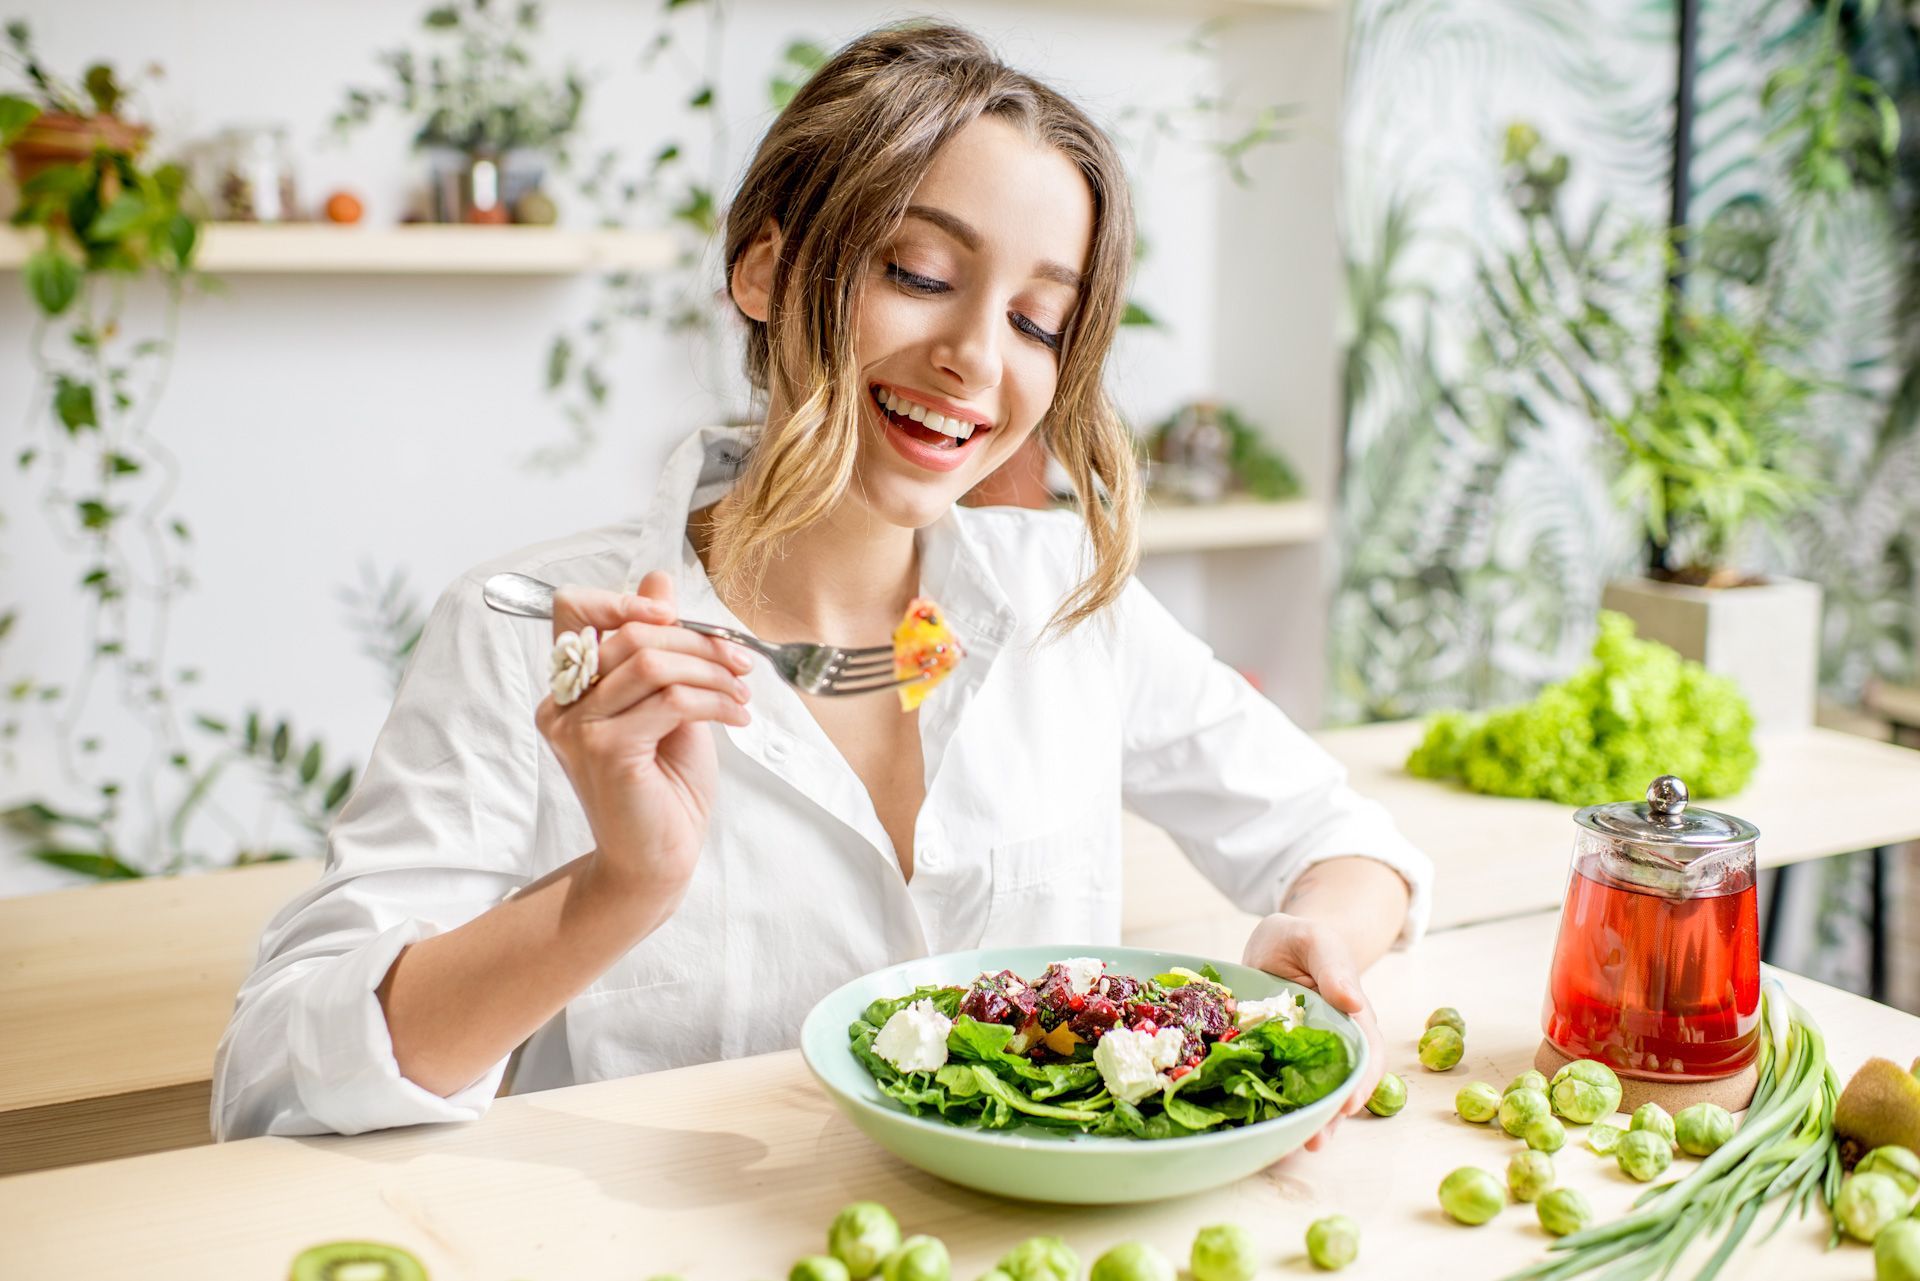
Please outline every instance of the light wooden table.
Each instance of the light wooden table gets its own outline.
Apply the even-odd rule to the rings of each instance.
[[[133,881],[0,900],[0,1174],[211,1142],[208,1117],[212,1056],[240,984],[251,966],[259,931],[276,909],[318,878],[317,862],[270,863],[200,876]]]
[[[1493,797],[1407,775],[1402,765],[1422,734],[1415,722],[1393,722],[1318,733],[1315,738],[1348,768],[1353,789],[1386,805],[1403,832],[1434,858],[1437,867],[1432,926],[1442,929],[1558,907],[1562,901],[1575,831],[1573,808],[1552,802]],[[1761,832],[1757,850],[1760,866],[1770,867],[1920,839],[1920,751],[1817,728],[1759,738],[1760,764],[1750,785],[1739,795],[1699,802],[1752,821]],[[1152,894],[1126,896],[1122,918],[1129,934],[1171,923],[1221,920],[1232,906],[1180,856],[1172,841],[1158,829],[1129,814],[1125,841],[1127,884],[1151,884]]]
[[[699,1278],[779,1278],[796,1257],[821,1250],[825,1226],[843,1203],[866,1197],[887,1203],[907,1230],[934,1233],[953,1249],[955,1278],[976,1277],[1006,1248],[1031,1233],[1059,1233],[1087,1260],[1120,1239],[1146,1239],[1183,1264],[1194,1231],[1206,1222],[1238,1221],[1256,1237],[1265,1276],[1309,1274],[1301,1239],[1312,1218],[1342,1211],[1362,1224],[1361,1258],[1347,1277],[1494,1277],[1539,1257],[1547,1242],[1529,1206],[1513,1205],[1482,1228],[1456,1226],[1438,1211],[1434,1189],[1449,1170],[1470,1163],[1500,1175],[1516,1144],[1494,1128],[1463,1124],[1450,1111],[1453,1092],[1473,1078],[1502,1084],[1531,1064],[1556,915],[1543,914],[1448,932],[1382,962],[1370,980],[1386,1035],[1388,1066],[1408,1079],[1411,1101],[1398,1117],[1349,1119],[1322,1153],[1301,1152],[1229,1188],[1133,1208],[1046,1207],[1009,1202],[953,1187],[894,1160],[846,1122],[791,1052],[499,1100],[480,1122],[338,1138],[253,1140],[0,1179],[0,1277],[280,1277],[298,1249],[335,1238],[386,1240],[417,1252],[438,1281],[550,1281],[672,1273]],[[1787,975],[1786,986],[1822,1026],[1843,1079],[1872,1053],[1904,1060],[1920,1048],[1920,1019]],[[1825,1253],[1825,1221],[1795,1222],[1726,1275],[1859,1279],[1872,1274],[1869,1255],[1857,1245]],[[1581,1146],[1577,1126],[1556,1162],[1562,1183],[1583,1189],[1603,1219],[1618,1216],[1642,1188]],[[1413,1043],[1427,1011],[1455,1004],[1468,1021],[1467,1054],[1459,1068],[1436,1076],[1418,1068]]]

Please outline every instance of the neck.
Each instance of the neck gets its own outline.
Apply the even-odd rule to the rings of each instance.
[[[847,645],[882,644],[919,590],[918,552],[913,530],[885,523],[856,501],[843,501],[831,514],[788,538],[780,556],[771,564],[753,599],[727,599],[727,604],[751,631],[769,641],[808,640]],[[712,515],[731,500],[726,498],[691,515],[688,526],[702,564],[711,566]]]

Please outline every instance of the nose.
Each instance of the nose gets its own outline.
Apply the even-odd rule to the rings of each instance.
[[[983,299],[978,305],[951,308],[933,346],[931,357],[937,368],[954,380],[962,394],[971,395],[996,387],[1001,378],[1003,363],[999,326],[1004,323],[991,301]]]

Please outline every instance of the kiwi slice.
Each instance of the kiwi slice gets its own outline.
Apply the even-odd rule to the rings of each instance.
[[[337,1242],[314,1246],[302,1252],[292,1263],[289,1281],[428,1281],[428,1272],[413,1254],[398,1247],[374,1242]]]
[[[1835,1106],[1834,1127],[1840,1135],[1857,1140],[1867,1148],[1894,1145],[1920,1150],[1920,1079],[1885,1058],[1871,1058],[1860,1068],[1846,1086]]]

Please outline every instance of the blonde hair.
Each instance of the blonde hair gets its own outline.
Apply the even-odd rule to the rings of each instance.
[[[769,219],[782,230],[767,323],[747,319],[745,369],[756,391],[791,408],[790,416],[760,432],[739,480],[713,514],[710,572],[724,599],[753,595],[784,539],[833,510],[852,481],[865,394],[853,348],[853,308],[859,283],[903,218],[911,196],[941,145],[981,115],[1002,119],[1066,156],[1084,174],[1094,205],[1093,244],[1077,307],[1064,333],[1056,393],[1036,433],[1070,478],[1088,529],[1092,564],[1047,625],[1048,634],[1060,635],[1099,613],[1121,593],[1137,559],[1139,485],[1132,435],[1104,392],[1102,368],[1122,314],[1135,230],[1123,166],[1111,141],[1078,107],[1045,85],[1000,63],[980,39],[956,26],[918,25],[877,29],[844,46],[803,86],[763,138],[728,213],[725,244],[727,281]]]

